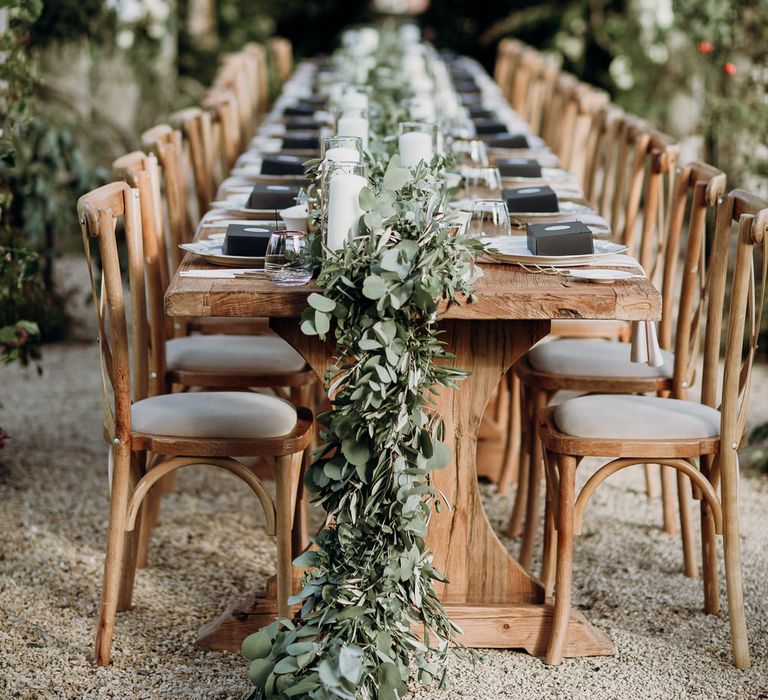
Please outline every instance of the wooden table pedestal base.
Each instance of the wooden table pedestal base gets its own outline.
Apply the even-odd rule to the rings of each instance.
[[[455,356],[454,365],[470,372],[456,390],[440,390],[434,409],[442,416],[445,426],[445,441],[451,449],[452,462],[443,469],[434,472],[434,486],[444,495],[451,507],[433,514],[426,542],[433,554],[433,564],[446,578],[449,583],[437,583],[435,589],[450,617],[464,632],[461,641],[465,646],[485,648],[520,648],[536,655],[544,655],[552,616],[552,607],[544,598],[543,588],[510,554],[495,534],[486,516],[478,488],[476,464],[478,431],[489,400],[509,368],[520,356],[548,333],[550,324],[548,320],[474,320],[470,318],[444,321],[441,338]],[[237,649],[245,636],[273,620],[276,612],[274,599],[269,589],[266,597],[249,599],[201,630],[199,644],[205,649]],[[301,353],[319,376],[332,364],[333,345],[302,335],[294,318],[273,318],[270,325]],[[571,616],[564,656],[587,656],[613,654],[613,647],[606,635],[592,627],[579,613]]]

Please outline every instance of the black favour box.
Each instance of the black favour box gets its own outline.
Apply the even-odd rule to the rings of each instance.
[[[317,106],[310,102],[299,102],[285,107],[283,111],[283,116],[312,116],[317,110]]]
[[[265,255],[269,239],[272,231],[268,229],[255,226],[251,224],[245,223],[241,224],[230,224],[227,228],[224,239],[222,251],[224,255],[255,257],[261,257]]]
[[[299,193],[299,185],[277,184],[261,184],[255,186],[250,195],[247,202],[246,208],[253,209],[280,209],[292,206],[296,203],[296,198]]]
[[[304,166],[305,158],[301,156],[276,154],[272,155],[265,155],[262,161],[261,174],[266,175],[303,175],[305,170]]]
[[[489,147],[515,149],[522,149],[529,148],[528,138],[525,134],[505,133],[495,133],[483,138]]]
[[[319,122],[310,116],[298,115],[300,116],[291,116],[285,117],[282,121],[287,131],[304,130],[318,130],[321,126]]]
[[[558,198],[555,192],[548,186],[543,185],[541,186],[532,186],[510,189],[503,189],[502,196],[507,204],[508,211],[517,213],[524,212],[559,212]]]
[[[567,221],[569,222],[530,223],[526,225],[527,245],[530,252],[535,255],[550,256],[584,255],[594,253],[592,233],[588,227],[580,221]]]
[[[542,168],[538,161],[534,159],[520,158],[497,158],[495,161],[495,167],[497,167],[502,177],[521,177],[540,178],[542,175]]]
[[[496,113],[491,110],[485,108],[481,106],[473,106],[469,108],[470,117],[474,120],[485,119],[496,119]]]
[[[474,118],[473,121],[477,135],[507,135],[507,127],[505,123],[495,118]]]
[[[466,79],[454,80],[454,88],[458,94],[480,94],[481,90],[472,78]]]
[[[282,139],[282,146],[284,149],[305,150],[317,150],[319,147],[319,135],[312,133],[291,132],[285,135]]]

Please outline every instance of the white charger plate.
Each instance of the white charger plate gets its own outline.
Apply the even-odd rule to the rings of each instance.
[[[621,254],[626,252],[627,246],[610,241],[598,239],[594,239],[594,253],[581,255],[557,256],[549,256],[535,255],[528,249],[526,236],[514,236],[486,237],[480,239],[486,246],[486,253],[500,262],[535,266],[566,267],[574,267],[592,263],[605,256]]]
[[[594,283],[608,283],[625,280],[641,278],[644,276],[631,271],[618,269],[600,268],[601,269],[570,270],[568,274],[574,278],[588,281]]]
[[[248,268],[264,268],[264,257],[238,256],[227,255],[223,254],[224,233],[219,234],[213,234],[208,238],[196,241],[190,243],[180,244],[179,247],[187,252],[191,252],[201,257],[211,264],[229,267]]]

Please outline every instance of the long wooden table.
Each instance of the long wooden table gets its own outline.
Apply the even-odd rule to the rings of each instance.
[[[451,619],[465,631],[460,642],[471,647],[520,648],[538,656],[545,653],[552,611],[539,582],[519,564],[497,538],[485,514],[478,487],[475,460],[478,431],[487,403],[510,366],[549,331],[551,319],[595,319],[658,320],[661,312],[661,296],[647,279],[633,279],[613,284],[591,284],[549,274],[535,274],[514,266],[483,264],[485,276],[477,283],[477,301],[450,307],[445,314],[443,338],[455,356],[455,365],[472,373],[456,390],[442,390],[436,402],[446,426],[446,441],[452,452],[451,464],[434,474],[434,484],[449,500],[451,507],[433,515],[427,539],[436,566],[449,581],[436,587]],[[311,291],[319,291],[313,284],[285,289],[260,278],[217,279],[181,277],[177,273],[166,294],[166,310],[171,316],[269,317],[271,327],[301,353],[320,378],[333,359],[334,345],[300,333],[298,320]],[[244,601],[201,631],[200,644],[205,648],[226,649],[239,648],[239,640],[275,617],[274,601],[262,596]],[[582,615],[572,613],[565,656],[607,655],[614,652],[608,636],[590,625]],[[205,268],[201,259],[188,254],[180,269]]]

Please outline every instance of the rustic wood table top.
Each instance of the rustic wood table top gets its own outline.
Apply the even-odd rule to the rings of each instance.
[[[638,278],[606,284],[597,284],[571,279],[565,276],[530,272],[516,265],[482,264],[484,275],[476,284],[476,302],[451,306],[444,316],[449,319],[483,320],[498,319],[516,320],[529,319],[586,319],[659,320],[661,312],[661,295],[648,279]],[[279,287],[262,277],[223,279],[181,277],[177,271],[166,293],[166,310],[169,315],[180,317],[263,317],[284,318],[299,317],[307,305],[308,294],[322,291],[313,284],[291,287]],[[190,252],[183,260],[180,270],[215,268]]]

